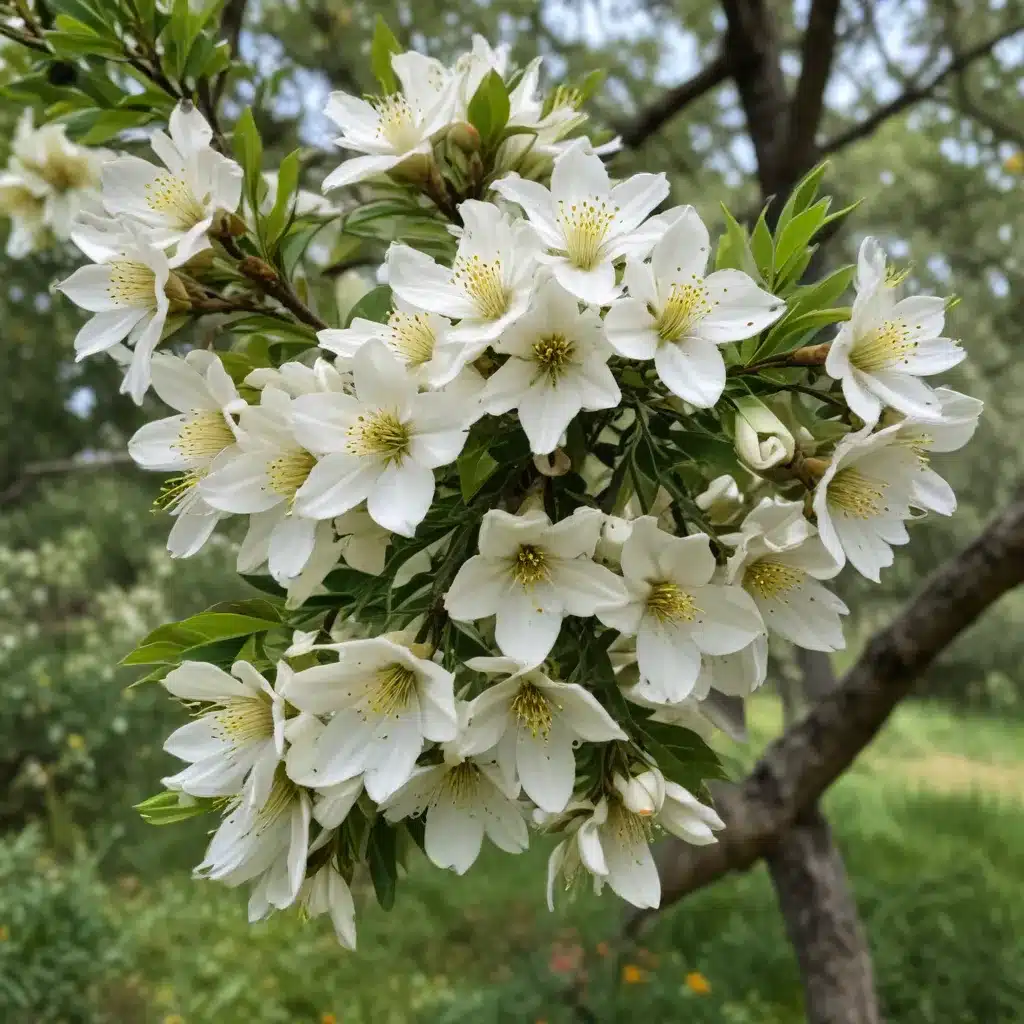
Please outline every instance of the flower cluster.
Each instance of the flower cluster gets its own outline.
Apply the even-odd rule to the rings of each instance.
[[[982,403],[920,379],[956,365],[964,352],[943,336],[944,300],[896,294],[901,282],[873,240],[821,290],[798,281],[829,202],[813,204],[819,173],[782,212],[768,271],[754,261],[741,228],[716,246],[694,207],[670,204],[666,175],[643,173],[615,181],[590,139],[570,136],[583,122],[571,90],[538,98],[539,61],[513,76],[505,54],[480,41],[451,67],[416,53],[394,53],[380,75],[386,93],[369,101],[335,92],[326,111],[342,127],[341,146],[355,152],[322,182],[326,191],[365,181],[405,195],[404,213],[446,230],[381,247],[383,285],[341,323],[325,323],[294,287],[276,242],[287,230],[285,185],[272,205],[242,183],[260,174],[221,155],[204,117],[183,103],[151,141],[161,165],[123,155],[104,166],[101,209],[81,216],[77,239],[93,260],[60,287],[92,316],[75,340],[78,356],[131,346],[125,389],[139,402],[149,386],[174,412],[141,428],[128,446],[139,466],[172,474],[158,503],[174,517],[168,549],[179,558],[199,551],[221,521],[248,517],[237,568],[267,594],[157,630],[132,656],[194,713],[165,745],[185,765],[142,810],[155,821],[216,809],[223,814],[197,875],[249,888],[252,918],[296,904],[331,917],[341,943],[355,944],[352,878],[368,864],[381,903],[392,899],[401,839],[416,842],[435,865],[463,873],[475,862],[485,837],[508,854],[527,848],[530,826],[562,836],[551,856],[547,893],[584,875],[640,907],[657,907],[661,891],[649,844],[661,831],[704,845],[723,827],[703,782],[721,771],[707,738],[715,726],[737,735],[737,708],[768,676],[769,641],[829,652],[843,648],[846,605],[828,586],[847,563],[873,581],[908,537],[905,522],[922,512],[953,513],[956,498],[928,460],[968,442]],[[209,311],[255,314],[262,343],[156,353],[172,310],[196,318]],[[818,326],[841,323],[833,338],[809,345],[808,312]],[[856,277],[856,300],[844,312],[833,301]],[[207,275],[212,238],[222,278]],[[465,160],[448,163],[452,139]]]

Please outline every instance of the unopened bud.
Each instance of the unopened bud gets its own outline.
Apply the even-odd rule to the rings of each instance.
[[[227,210],[219,209],[214,214],[209,232],[216,237],[221,236],[239,237],[247,232],[247,226],[244,220],[236,214]]]
[[[178,275],[170,273],[164,289],[166,295],[170,301],[171,312],[184,312],[191,309],[192,303],[186,283]]]
[[[557,447],[553,453],[542,455],[535,455],[533,460],[535,468],[544,476],[551,477],[558,477],[567,474],[571,468],[571,460],[565,451]]]
[[[630,521],[619,516],[607,515],[604,520],[600,538],[595,550],[595,557],[598,561],[606,563],[620,564],[622,548],[631,535],[633,526]]]
[[[259,282],[276,283],[278,279],[277,271],[269,264],[256,256],[247,256],[239,263],[239,269],[244,276]]]
[[[817,366],[824,365],[832,342],[825,342],[816,345],[799,348],[789,354],[787,358],[787,364],[793,366]]]
[[[426,185],[432,178],[436,171],[436,166],[432,155],[423,153],[414,153],[388,172],[390,177],[397,182],[422,187]]]
[[[626,808],[636,814],[645,817],[653,816],[661,810],[665,799],[665,782],[661,772],[656,769],[652,769],[627,779],[617,773],[613,778],[613,784]]]
[[[479,132],[473,125],[467,122],[459,121],[450,126],[447,133],[447,139],[465,153],[476,153],[481,147],[481,138]]]
[[[756,471],[763,471],[792,460],[796,447],[795,439],[787,427],[769,407],[753,396],[736,399],[737,412],[734,429],[736,450],[742,460]]]
[[[725,474],[712,480],[706,490],[696,496],[695,501],[699,509],[707,513],[710,521],[716,525],[727,523],[743,508],[743,496],[735,480],[731,475]]]

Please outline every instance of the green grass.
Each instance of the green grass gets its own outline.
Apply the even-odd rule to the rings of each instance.
[[[543,895],[547,846],[542,840],[519,858],[489,850],[464,878],[455,878],[416,856],[393,911],[386,915],[366,893],[359,915],[359,952],[341,952],[325,922],[304,923],[287,914],[250,928],[245,919],[244,896],[208,883],[192,883],[183,872],[144,881],[132,894],[115,884],[112,909],[131,949],[132,968],[102,992],[114,1020],[125,1024],[233,1022],[308,1024],[333,1020],[347,1024],[501,1024],[575,1021],[568,994],[576,990],[601,1024],[635,1019],[698,1024],[798,1024],[803,1018],[798,974],[764,868],[720,882],[663,915],[629,958],[640,971],[638,984],[621,984],[621,963],[599,951],[618,934],[623,907],[612,897],[584,896],[564,911],[548,914]],[[903,707],[869,754],[829,795],[825,807],[841,845],[872,944],[879,992],[890,1024],[1013,1024],[1024,1019],[1024,818],[1020,796],[1024,770],[1021,726],[981,717],[957,718],[933,706]],[[777,707],[763,698],[751,710],[755,749],[777,722]],[[684,983],[694,970],[710,982],[710,993],[697,996]],[[957,769],[971,776],[965,786],[950,781]],[[924,767],[943,765],[937,786]]]

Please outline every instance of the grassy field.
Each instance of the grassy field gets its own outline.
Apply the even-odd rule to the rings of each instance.
[[[479,1024],[630,1020],[727,1024],[798,1024],[803,1018],[796,970],[764,869],[724,881],[665,914],[626,961],[609,954],[623,911],[614,898],[583,897],[563,912],[548,914],[543,896],[546,845],[537,842],[523,857],[508,857],[491,849],[462,880],[438,871],[417,854],[393,912],[382,913],[368,894],[359,918],[359,952],[339,951],[326,924],[283,915],[253,928],[246,925],[243,895],[189,881],[183,871],[152,882],[125,874],[110,889],[124,966],[93,995],[111,1020],[133,1024],[342,1024]],[[1024,1020],[1024,753],[1024,726],[985,718],[955,718],[936,706],[903,707],[867,757],[832,791],[825,806],[843,850],[874,949],[877,977],[888,1021],[904,1024],[1010,1024]],[[752,750],[732,751],[747,760],[777,725],[778,707],[767,699],[755,702]],[[579,1016],[569,1004],[581,998],[592,1016]],[[104,1018],[92,1010],[78,1019],[87,1024]]]

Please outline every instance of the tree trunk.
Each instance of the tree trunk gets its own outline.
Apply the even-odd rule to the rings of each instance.
[[[766,857],[788,934],[797,955],[804,991],[808,1024],[880,1024],[870,954],[839,851],[834,844],[828,824],[816,806],[803,813],[791,830],[787,831]]]

